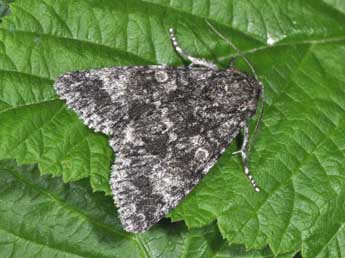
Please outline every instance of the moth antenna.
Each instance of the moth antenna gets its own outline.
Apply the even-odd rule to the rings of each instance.
[[[261,103],[260,106],[260,110],[257,121],[255,125],[254,131],[253,133],[253,137],[248,149],[249,153],[250,152],[253,145],[255,141],[256,137],[258,133],[259,127],[263,117],[264,111],[264,99],[265,101],[264,92],[264,88],[263,84],[259,81],[261,87],[260,92]]]
[[[243,167],[244,173],[252,185],[252,186],[256,192],[260,192],[260,189],[257,184],[255,180],[251,174],[249,169],[248,158],[248,154],[249,134],[249,127],[247,123],[244,127],[244,135],[243,142],[241,148],[241,150],[233,153],[234,154],[241,154],[241,158]]]
[[[238,53],[244,60],[248,65],[250,68],[256,80],[259,81],[258,77],[254,68],[250,62],[245,56],[242,52],[231,40],[227,38],[223,35],[211,24],[206,20],[206,22],[208,25],[213,31],[215,33],[229,45],[236,51],[238,52]]]
[[[216,65],[211,62],[204,59],[194,57],[185,52],[179,45],[177,41],[177,40],[174,29],[170,27],[169,32],[170,38],[172,42],[174,49],[184,58],[192,62],[192,65],[198,65],[207,67],[211,69],[218,69],[217,65]]]
[[[207,20],[206,21],[206,22],[211,29],[215,33],[229,45],[236,51],[238,52],[238,53],[248,65],[250,68],[257,82],[259,82],[260,86],[261,86],[260,93],[261,103],[260,108],[260,112],[258,116],[258,120],[257,120],[253,134],[252,142],[251,143],[248,149],[249,153],[250,151],[257,135],[258,131],[264,112],[264,86],[260,81],[255,70],[253,66],[243,53],[231,40],[227,38],[222,34]]]

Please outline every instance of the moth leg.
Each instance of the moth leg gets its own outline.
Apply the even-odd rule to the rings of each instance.
[[[193,57],[186,53],[179,45],[176,38],[175,34],[174,29],[170,28],[169,30],[170,38],[174,47],[175,50],[184,58],[192,62],[191,65],[191,66],[195,65],[199,66],[203,66],[208,67],[208,68],[217,70],[218,69],[217,65],[216,65],[213,63],[204,59]]]
[[[236,59],[235,57],[231,57],[229,63],[229,67],[234,67],[234,66]]]
[[[244,173],[248,179],[251,183],[255,191],[259,193],[260,189],[257,185],[256,182],[250,172],[248,162],[248,152],[249,134],[249,127],[247,123],[244,127],[244,135],[243,142],[241,148],[241,150],[233,153],[234,154],[241,154],[241,156],[243,167]]]

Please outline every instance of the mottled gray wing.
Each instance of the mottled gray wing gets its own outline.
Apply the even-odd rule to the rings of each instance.
[[[55,85],[60,96],[65,99],[70,107],[77,112],[87,125],[111,136],[110,143],[116,154],[110,181],[115,202],[119,209],[120,218],[125,229],[131,232],[143,232],[157,222],[181,201],[210,169],[250,116],[255,113],[261,86],[253,79],[233,69],[218,71],[202,68],[175,68],[160,66],[137,67],[110,68],[65,74],[58,79]]]
[[[65,100],[69,107],[75,111],[85,124],[96,131],[104,132],[107,135],[112,136],[113,129],[118,125],[123,125],[122,121],[128,110],[128,105],[126,97],[127,90],[126,87],[126,82],[129,75],[129,71],[122,67],[118,68],[108,68],[84,71],[78,71],[64,74],[57,79],[54,86],[60,98]]]

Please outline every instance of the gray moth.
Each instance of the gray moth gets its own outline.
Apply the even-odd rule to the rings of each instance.
[[[247,120],[255,114],[262,89],[261,83],[254,78],[231,67],[221,70],[211,62],[187,55],[178,45],[173,30],[170,30],[170,37],[177,52],[193,63],[188,67],[172,67],[161,65],[115,67],[72,72],[64,74],[57,79],[54,86],[61,99],[66,100],[68,107],[75,111],[85,124],[97,132],[101,132],[109,136],[109,142],[116,156],[111,172],[110,184],[115,204],[118,208],[120,219],[125,230],[131,232],[143,232],[159,221],[187,195],[209,171],[220,156],[238,134],[243,127],[245,134],[241,152],[245,172],[255,189],[260,191],[249,172],[246,158],[247,154],[248,134]]]

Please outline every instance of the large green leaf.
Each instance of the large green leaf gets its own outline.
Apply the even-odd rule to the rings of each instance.
[[[91,189],[87,182],[63,184],[61,180],[47,176],[40,176],[35,166],[17,167],[14,162],[0,161],[0,257],[36,258],[59,257],[88,257],[92,258],[103,257],[128,257],[132,258],[143,257],[147,258],[162,257],[225,257],[234,255],[230,257],[273,257],[270,250],[247,252],[241,247],[235,246],[230,248],[222,241],[215,225],[211,225],[204,228],[187,231],[183,223],[170,224],[165,220],[148,232],[136,235],[127,233],[122,230],[110,197],[106,197],[99,193],[92,193]]]
[[[195,55],[217,60],[224,66],[235,53],[207,27],[205,17],[241,48],[252,62],[266,88],[266,111],[259,136],[251,155],[251,168],[263,190],[260,194],[254,193],[242,173],[238,158],[226,153],[203,181],[170,216],[175,220],[185,220],[189,227],[203,226],[216,219],[223,236],[231,243],[240,243],[252,248],[260,248],[269,244],[275,254],[295,253],[301,249],[304,257],[342,257],[345,253],[345,192],[345,143],[343,135],[345,128],[345,65],[345,8],[342,1],[328,0],[277,0],[237,1],[233,0],[195,1],[140,0],[121,1],[61,0],[18,0],[12,5],[12,16],[5,18],[0,30],[0,158],[15,158],[22,163],[38,162],[41,172],[62,176],[66,182],[89,176],[94,189],[109,192],[107,181],[112,155],[104,137],[93,133],[82,125],[76,116],[57,99],[52,87],[53,80],[60,74],[68,71],[108,66],[155,63],[175,65],[182,63],[171,47],[167,31],[170,26],[176,28],[181,45]],[[248,69],[242,62],[238,62],[241,69]]]

